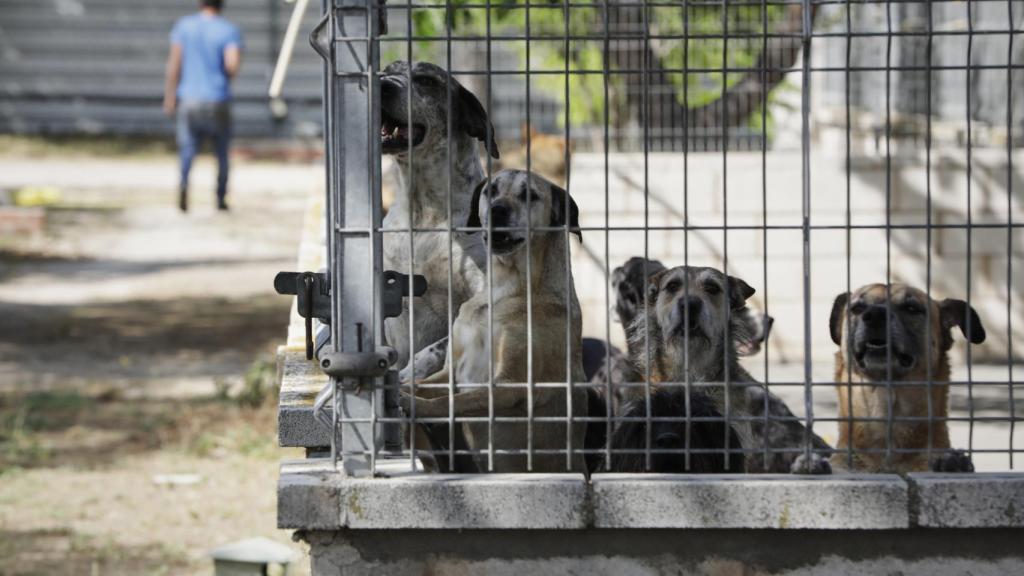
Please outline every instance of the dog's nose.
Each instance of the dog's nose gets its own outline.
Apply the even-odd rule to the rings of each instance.
[[[394,97],[400,94],[401,87],[397,81],[392,77],[388,76],[385,76],[380,78],[380,89],[382,98],[389,98]]]
[[[490,221],[493,226],[505,226],[508,224],[511,213],[508,206],[503,203],[497,202],[491,205],[489,217]]]
[[[699,320],[699,316],[703,306],[703,302],[699,296],[686,296],[680,298],[677,302],[681,314],[689,326],[693,327],[697,325]]]
[[[681,442],[681,438],[680,435],[674,432],[666,432],[659,434],[655,440],[655,444],[657,448],[666,449],[676,448],[680,446]]]
[[[885,325],[886,319],[886,307],[881,305],[871,305],[861,314],[862,321],[869,326]]]

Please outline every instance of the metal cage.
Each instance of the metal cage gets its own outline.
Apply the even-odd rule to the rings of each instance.
[[[626,423],[641,425],[640,453],[648,470],[659,454],[679,459],[688,471],[694,454],[720,453],[729,472],[730,455],[785,453],[853,462],[862,454],[879,453],[885,462],[922,453],[927,461],[962,450],[981,469],[1016,469],[1021,440],[1016,364],[1020,359],[1022,273],[1019,127],[1024,109],[1023,6],[1013,0],[933,1],[817,0],[552,1],[430,0],[386,3],[369,0],[322,0],[323,18],[311,41],[324,60],[327,270],[320,300],[329,295],[329,342],[317,359],[332,378],[318,405],[334,432],[331,455],[349,475],[378,472],[384,459],[421,467],[420,459],[443,455],[450,470],[460,455],[476,458],[485,473],[502,454],[522,455],[533,469],[535,428],[548,421],[533,412],[533,394],[546,387],[564,390],[565,470],[580,449],[573,422],[605,430],[604,445],[583,450],[600,461],[596,471],[614,471],[613,434]],[[438,421],[418,417],[414,399],[402,410],[400,400],[432,386],[401,381],[385,333],[386,318],[404,314],[409,342],[416,343],[418,300],[424,289],[415,235],[440,234],[448,259],[461,235],[483,232],[521,231],[529,238],[554,232],[578,291],[583,334],[605,343],[604,383],[575,380],[570,364],[585,344],[574,336],[568,307],[565,327],[566,379],[543,382],[532,376],[535,344],[532,284],[526,288],[526,381],[494,381],[493,315],[488,313],[488,381],[434,384],[444,397],[476,387],[491,392],[485,416],[448,415]],[[381,157],[381,71],[389,60],[430,61],[448,71],[447,134],[454,130],[452,87],[456,80],[477,96],[492,122],[486,133],[503,149],[500,161],[479,148],[481,170],[488,180],[502,167],[543,173],[580,203],[579,226],[509,228],[453,222],[453,147],[447,146],[447,193],[433,209],[448,215],[443,227],[385,226],[382,189],[399,196],[413,182],[394,178],[395,163]],[[746,411],[726,400],[719,415],[694,416],[692,394],[733,387],[726,351],[724,382],[656,381],[649,361],[632,382],[614,381],[612,346],[624,338],[614,321],[611,276],[629,255],[676,265],[709,266],[757,286],[753,317],[774,318],[773,335],[742,366],[753,375],[760,405]],[[869,384],[882,391],[883,417],[859,419],[884,431],[880,442],[835,448],[843,428],[859,425],[852,398],[865,383],[854,378],[854,356],[847,356],[846,379],[836,367],[827,319],[835,296],[874,281],[884,285],[886,377]],[[950,378],[934,373],[931,353],[945,349],[926,344],[923,380],[894,377],[896,290],[898,282],[916,286],[926,295],[923,312],[928,327],[940,298],[961,299],[987,325],[988,341],[974,350],[956,333]],[[503,422],[527,424],[526,448],[504,451],[488,438],[477,439],[478,450],[457,446],[457,425],[478,422],[489,430]],[[737,422],[768,429],[773,421],[800,423],[806,429],[797,445],[753,444],[730,435]],[[522,417],[496,415],[493,394],[502,389],[520,390],[527,398]],[[685,406],[669,416],[658,415],[651,396],[674,387],[685,389]],[[410,254],[405,269],[387,270],[383,256],[388,235],[400,236]],[[684,446],[661,448],[651,429],[662,421],[685,425]],[[417,445],[417,428],[424,424],[446,424],[447,447],[429,450]],[[449,261],[447,286],[427,283],[426,291],[446,291],[447,334],[460,314]],[[724,422],[722,445],[707,449],[690,445],[696,428]],[[604,409],[580,416],[573,392],[590,388],[604,391]],[[928,430],[926,446],[901,447],[897,428],[924,422]],[[640,415],[626,416],[612,401],[618,387],[639,391]],[[926,394],[926,412],[905,413],[901,390]],[[482,289],[494,296],[493,253],[488,250]],[[935,446],[933,428],[950,427],[952,446]],[[729,317],[739,310],[725,309],[723,348],[733,347]],[[305,315],[313,315],[315,277],[308,276]],[[840,309],[851,334],[857,304],[849,301]],[[933,404],[933,391],[949,389],[951,409]],[[769,408],[770,396],[795,413],[786,417]],[[645,289],[639,305],[645,315],[654,305]],[[642,343],[650,359],[653,333],[649,327]],[[970,339],[980,329],[968,317],[964,331]],[[412,72],[407,72],[408,101],[412,102]],[[414,134],[411,103],[406,134]],[[831,448],[813,443],[817,431]],[[845,386],[847,411],[838,397]]]

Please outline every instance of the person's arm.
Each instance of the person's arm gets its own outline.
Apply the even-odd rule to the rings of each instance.
[[[180,79],[182,56],[182,48],[180,44],[176,43],[172,43],[170,49],[165,71],[165,81],[163,107],[164,111],[168,116],[173,115],[177,106],[177,89]]]
[[[240,47],[236,44],[228,45],[224,50],[224,70],[228,77],[233,79],[240,69],[242,57]]]

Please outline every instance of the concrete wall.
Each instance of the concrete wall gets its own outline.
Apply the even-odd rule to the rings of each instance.
[[[811,294],[812,360],[829,364],[835,348],[829,336],[828,318],[835,295],[852,287],[889,278],[925,287],[930,254],[932,296],[967,299],[970,281],[970,297],[988,332],[987,342],[973,349],[974,362],[1006,363],[1008,357],[1007,302],[1017,320],[1024,314],[1024,231],[1014,229],[1009,243],[1007,222],[1024,223],[1024,154],[1013,153],[1012,198],[1008,204],[1008,158],[1004,149],[975,150],[969,169],[965,150],[933,150],[930,175],[921,149],[894,150],[891,164],[880,154],[864,148],[854,152],[847,179],[845,144],[831,141],[839,134],[820,134],[811,151],[811,225],[837,228],[811,231]],[[653,154],[648,158],[646,178],[643,155],[614,154],[610,157],[606,190],[604,156],[594,153],[573,156],[570,189],[581,210],[581,226],[605,226],[607,206],[609,227],[645,226],[645,179],[648,228],[684,226],[684,221],[697,230],[611,231],[607,236],[601,231],[584,231],[584,250],[574,250],[573,272],[584,313],[584,335],[605,336],[606,291],[605,265],[612,269],[634,256],[646,254],[669,265],[692,264],[723,268],[727,257],[729,271],[757,289],[752,306],[769,312],[775,319],[769,352],[774,362],[803,362],[801,153],[771,150],[764,157],[759,153],[689,154],[685,168],[682,154]],[[887,201],[892,225],[922,226],[928,221],[928,176],[931,194],[931,222],[936,225],[997,226],[971,230],[970,251],[965,229],[933,229],[929,245],[927,230],[900,228],[885,232]],[[873,227],[851,231],[849,247],[845,228],[848,206],[852,225]],[[1012,322],[1015,341],[1024,338],[1024,321]],[[621,328],[612,321],[612,342],[622,345]],[[955,357],[963,356],[965,346],[960,339],[954,350]],[[1014,358],[1024,358],[1024,346],[1014,346]],[[766,223],[771,229],[765,234],[759,228]],[[1008,263],[1013,275],[1007,283]]]
[[[299,534],[310,544],[314,575],[361,574],[486,574],[499,575],[550,574],[554,575],[699,574],[722,576],[765,574],[920,574],[930,576],[953,574],[996,575],[1024,573],[1024,550],[1019,546],[1024,532],[1012,529],[939,531],[918,529],[905,531],[664,530],[602,530],[568,531],[533,530],[471,531],[433,530],[306,532]]]

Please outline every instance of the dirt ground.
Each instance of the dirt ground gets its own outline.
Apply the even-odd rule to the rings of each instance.
[[[213,211],[213,166],[205,159],[193,173],[192,212],[182,216],[175,207],[175,159],[159,151],[124,155],[122,150],[66,156],[38,146],[0,146],[0,191],[47,189],[46,228],[35,232],[5,232],[0,221],[0,575],[45,574],[211,574],[210,548],[260,535],[294,547],[300,574],[307,572],[303,548],[276,527],[275,487],[279,460],[300,455],[277,447],[273,352],[285,336],[290,301],[271,290],[275,272],[294,267],[306,198],[322,191],[322,165],[237,162],[232,177],[230,214]]]

